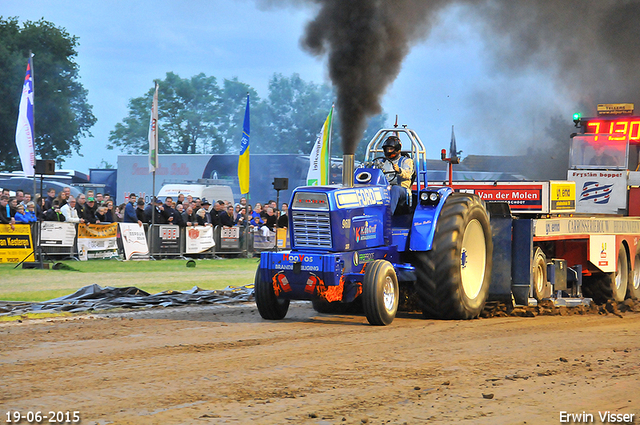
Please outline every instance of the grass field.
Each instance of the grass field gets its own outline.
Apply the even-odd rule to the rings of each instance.
[[[259,258],[244,259],[196,260],[196,267],[186,267],[186,260],[133,261],[123,262],[115,260],[96,260],[83,262],[73,261],[63,262],[70,270],[44,270],[15,268],[13,264],[0,264],[0,300],[9,301],[43,301],[69,294],[86,285],[97,284],[103,287],[107,286],[118,287],[134,286],[152,294],[168,290],[185,290],[197,286],[203,289],[222,289],[228,286],[241,286],[253,283]]]

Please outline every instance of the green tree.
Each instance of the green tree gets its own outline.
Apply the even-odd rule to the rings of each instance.
[[[78,38],[68,34],[66,30],[42,19],[36,22],[26,21],[20,26],[16,17],[4,19],[0,16],[0,86],[0,168],[7,170],[21,169],[20,161],[15,142],[15,134],[20,98],[30,49],[34,54],[34,101],[35,143],[36,157],[61,161],[80,149],[80,137],[92,136],[89,130],[95,123],[96,119],[92,112],[92,106],[87,103],[87,92],[79,81],[78,67],[75,61],[77,54]]]
[[[279,153],[297,153],[308,154],[311,150],[319,132],[330,110],[334,97],[333,90],[327,85],[319,85],[303,81],[298,74],[294,74],[290,77],[285,77],[280,74],[274,74],[269,83],[269,93],[266,103],[266,121],[260,128],[262,142],[258,147],[258,152]]]
[[[219,133],[217,119],[220,113],[221,93],[215,77],[208,77],[202,73],[185,80],[171,72],[167,72],[165,80],[156,80],[159,84],[158,106],[159,154],[180,154],[217,153],[226,151]],[[110,132],[108,148],[118,147],[129,153],[148,153],[148,128],[153,95],[156,89],[152,86],[144,96],[129,100],[129,115]]]
[[[260,145],[260,141],[263,137],[263,133],[261,129],[265,121],[265,104],[260,99],[256,91],[248,85],[239,81],[235,76],[232,80],[225,79],[223,83],[219,116],[217,117],[218,127],[222,145],[226,148],[226,152],[238,153],[240,149],[246,105],[246,97],[248,92],[250,98],[250,152],[256,152],[255,146]]]

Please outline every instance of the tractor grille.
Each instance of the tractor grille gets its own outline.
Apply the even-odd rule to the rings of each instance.
[[[318,248],[332,248],[330,217],[329,212],[317,212],[293,211],[294,246],[297,248],[301,247]]]

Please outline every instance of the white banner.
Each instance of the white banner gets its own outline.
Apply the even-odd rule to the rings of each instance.
[[[144,227],[136,223],[119,223],[122,243],[123,245],[125,256],[125,260],[140,259],[148,259],[149,255],[149,250]]]
[[[29,59],[21,95],[15,138],[18,152],[21,160],[23,171],[25,176],[34,176],[35,159],[34,140],[34,104],[33,77],[31,67],[31,59]]]
[[[58,247],[72,247],[74,244],[76,233],[76,229],[74,223],[45,221],[40,223],[41,229],[41,246]]]
[[[213,230],[213,227],[209,226],[195,226],[186,228],[186,242],[185,253],[190,254],[201,253],[215,246]]]
[[[620,210],[627,209],[627,171],[587,170],[569,170],[567,180],[576,182],[576,213],[589,213],[618,214]]]

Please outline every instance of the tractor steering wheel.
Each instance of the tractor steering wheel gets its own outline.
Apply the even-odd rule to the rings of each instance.
[[[390,181],[394,179],[397,179],[398,173],[393,169],[390,171],[384,171],[383,166],[385,161],[386,162],[387,161],[392,162],[387,158],[383,156],[381,157],[377,157],[372,160],[373,167],[381,169],[385,175],[385,176],[389,182]]]

